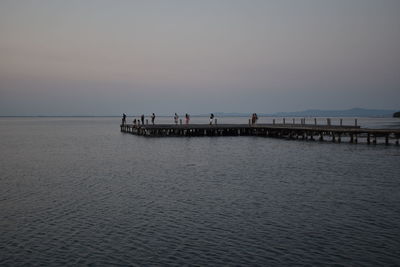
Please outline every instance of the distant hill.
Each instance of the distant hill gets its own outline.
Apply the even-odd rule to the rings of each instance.
[[[294,112],[279,112],[271,114],[263,113],[258,113],[259,116],[284,117],[394,117],[398,112],[399,114],[396,116],[400,116],[400,113],[395,110],[374,109],[352,108],[353,109],[339,110],[327,110],[311,109],[302,111]],[[231,112],[233,113],[217,112],[212,113],[218,117],[246,117],[251,116],[251,113],[239,113]],[[200,114],[199,116],[208,116],[211,114]]]
[[[393,117],[395,117],[400,118],[400,110],[399,112],[395,112],[393,115]]]
[[[282,112],[271,114],[271,116],[284,117],[284,116],[289,117],[391,117],[396,110],[389,110],[371,109],[355,108],[344,110],[324,110],[312,109],[303,111],[295,112]]]

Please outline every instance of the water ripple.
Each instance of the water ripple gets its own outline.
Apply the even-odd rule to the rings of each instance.
[[[0,266],[33,265],[72,266],[80,265],[161,266],[204,266],[328,265],[359,266],[399,265],[400,229],[400,189],[398,155],[398,148],[390,148],[311,143],[252,137],[202,138],[142,138],[118,133],[113,119],[99,119],[88,126],[88,121],[78,119],[69,121],[14,124],[14,133],[0,131],[1,160],[0,165]]]

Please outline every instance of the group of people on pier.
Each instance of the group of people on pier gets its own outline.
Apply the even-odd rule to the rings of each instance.
[[[134,118],[133,123],[134,126],[138,126],[146,124],[145,123],[145,116],[143,113],[138,119]],[[185,115],[185,123],[188,124],[189,124],[190,120],[190,116],[187,112]],[[176,112],[174,115],[174,121],[176,125],[178,124],[179,116]],[[151,117],[151,121],[152,125],[154,125],[156,116],[155,113],[152,113]],[[125,125],[127,116],[124,112],[123,114],[122,119],[122,125]],[[214,116],[213,113],[212,116]]]
[[[185,115],[185,124],[189,124],[190,120],[190,116],[187,112]],[[179,116],[176,112],[174,115],[174,122],[177,126],[178,124]],[[179,122],[182,123],[182,121]]]
[[[136,117],[133,121],[133,125],[136,126],[144,125],[145,123],[145,116],[143,113],[140,117],[140,119],[136,119]],[[251,124],[253,125],[257,123],[258,119],[257,113],[253,113],[251,119]],[[179,116],[176,112],[173,117],[175,125],[178,125],[179,117]],[[187,112],[185,115],[185,125],[189,124],[190,120],[190,116]],[[213,113],[211,113],[209,119],[209,124],[212,125],[215,117]],[[155,123],[155,117],[156,119],[155,113],[152,113],[151,118],[151,122],[153,126]],[[126,117],[127,117],[125,113],[123,113],[122,121],[122,125],[126,125]],[[180,124],[182,124],[182,120],[180,120]],[[216,118],[215,120],[215,125],[216,123]]]

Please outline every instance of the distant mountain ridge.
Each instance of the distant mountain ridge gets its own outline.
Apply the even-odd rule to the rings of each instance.
[[[297,112],[281,112],[272,114],[272,116],[292,116],[315,117],[370,117],[392,117],[395,110],[374,109],[352,108],[353,109],[341,110],[323,110],[313,109]]]
[[[353,109],[339,110],[329,110],[311,109],[302,111],[294,112],[280,112],[269,114],[265,113],[257,114],[260,116],[285,117],[392,117],[396,110],[376,109],[352,108]],[[222,117],[231,117],[235,116],[237,117],[246,116],[250,116],[250,113],[232,113],[216,112],[215,115]]]

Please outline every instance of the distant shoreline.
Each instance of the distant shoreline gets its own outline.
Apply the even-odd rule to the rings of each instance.
[[[308,118],[325,117],[349,117],[382,118],[386,118],[393,117],[393,114],[399,110],[372,109],[352,108],[353,109],[341,110],[328,110],[310,109],[302,111],[294,112],[277,112],[269,114],[270,113],[258,113],[258,117],[304,117]],[[121,115],[0,115],[0,117],[8,117],[12,118],[19,117],[33,117],[38,118],[42,117],[45,118],[58,117],[81,118],[112,117],[122,117],[122,112]],[[205,114],[199,114],[191,115],[191,117],[208,117],[212,113],[217,117],[250,117],[252,113],[228,112],[212,112]],[[142,114],[127,114],[128,117],[138,117]],[[155,115],[158,117],[172,117],[173,114],[169,115]],[[145,114],[145,116],[150,116],[150,114]],[[183,116],[183,113],[178,115]]]
[[[290,116],[285,116],[277,115],[279,116],[265,115],[258,115],[258,117],[282,118],[397,118],[392,116],[386,115],[388,116],[298,116],[294,115]],[[123,116],[0,116],[0,118],[120,118]],[[219,115],[215,115],[215,117],[224,118],[246,118],[252,115],[242,115],[238,116],[226,115],[223,116]],[[162,118],[172,118],[174,115],[157,115],[157,117]],[[208,118],[210,115],[191,115],[191,117]],[[127,117],[140,117],[140,115],[127,115]],[[150,114],[146,115],[145,113],[145,117],[150,117]]]

